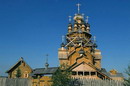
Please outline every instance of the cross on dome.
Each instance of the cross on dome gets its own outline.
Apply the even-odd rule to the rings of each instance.
[[[64,41],[65,37],[63,34],[62,39],[62,43],[64,43],[65,39]]]
[[[78,15],[80,12],[80,8],[81,4],[77,3],[79,4],[76,4],[78,8]]]
[[[82,14],[83,19],[84,19],[84,15],[86,14]]]
[[[96,36],[92,37],[94,38],[94,42],[96,42]]]
[[[88,23],[89,16],[86,16],[86,23]]]
[[[49,65],[48,62],[48,56],[50,55],[46,54],[46,59],[45,68],[47,69]]]
[[[71,20],[72,16],[69,16],[69,22],[71,22]]]

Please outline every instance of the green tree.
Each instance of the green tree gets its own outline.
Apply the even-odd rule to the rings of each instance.
[[[62,65],[61,65],[53,75],[52,78],[53,83],[52,86],[71,86],[70,83],[72,79],[71,80],[70,74],[71,76],[71,71],[68,70],[68,66],[64,64]]]
[[[21,70],[18,68],[17,70],[16,77],[19,78],[21,77]]]
[[[125,79],[125,86],[130,86],[130,65],[129,65],[125,72],[127,72],[125,73],[129,76],[127,77],[129,78]]]

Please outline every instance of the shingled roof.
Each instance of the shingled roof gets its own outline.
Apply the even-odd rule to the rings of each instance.
[[[58,67],[50,67],[48,68],[38,68],[34,69],[32,73],[31,72],[31,76],[42,75],[48,74],[52,74],[57,71]]]

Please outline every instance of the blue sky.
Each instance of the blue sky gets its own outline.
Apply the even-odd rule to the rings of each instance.
[[[23,57],[28,64],[33,68],[39,68],[44,67],[45,62],[46,54],[49,54],[49,62],[50,66],[57,66],[59,65],[58,60],[58,48],[60,47],[61,41],[61,36],[66,34],[67,32],[68,20],[68,16],[73,16],[76,12],[77,14],[77,9],[76,5],[79,1],[82,4],[81,9],[81,13],[83,13],[87,16],[89,16],[89,22],[91,25],[91,31],[92,35],[96,36],[97,40],[98,47],[102,52],[102,67],[106,68],[109,72],[110,69],[116,69],[120,72],[124,72],[125,68],[127,68],[128,64],[130,64],[130,52],[129,54],[130,48],[130,0],[74,0],[0,0],[0,75],[6,75],[4,72],[7,70],[18,61],[20,57]]]

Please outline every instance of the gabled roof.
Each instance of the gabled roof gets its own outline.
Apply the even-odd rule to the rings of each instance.
[[[110,72],[107,72],[105,68],[102,68],[100,72],[101,72],[110,77],[124,77],[122,73],[111,74]]]
[[[77,62],[75,63],[71,66],[70,66],[69,70],[70,68],[71,70],[84,63],[86,62],[82,62],[78,64]],[[88,65],[93,68],[97,70],[98,69],[94,66],[90,64],[85,63]]]
[[[18,67],[21,63],[22,62],[23,62],[29,67],[30,67],[31,71],[33,69],[24,61],[23,57],[21,57],[19,61],[8,70],[5,72],[8,73],[12,71]]]
[[[38,68],[34,69],[32,73],[31,72],[31,76],[40,75],[48,74],[52,74],[57,71],[58,67],[50,67],[48,68]]]
[[[90,63],[86,63],[86,64],[94,69],[99,73],[107,78],[107,79],[111,79],[109,75],[105,73],[102,72],[93,65]],[[72,70],[79,66],[80,65],[86,62],[82,62],[78,64],[77,61],[76,63],[72,65],[69,69]]]

